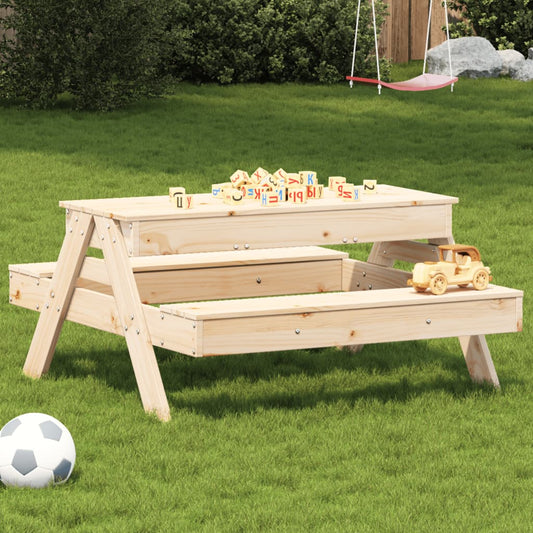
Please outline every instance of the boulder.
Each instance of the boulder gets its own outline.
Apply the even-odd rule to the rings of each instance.
[[[515,72],[511,73],[511,77],[516,80],[523,81],[533,81],[533,59],[528,59],[523,62],[521,67]]]
[[[515,50],[509,49],[496,51],[502,60],[502,66],[501,75],[509,75],[513,76],[522,66],[522,64],[526,61],[523,55],[519,52]]]
[[[460,76],[473,78],[492,77],[498,77],[502,69],[502,59],[493,46],[488,40],[481,37],[464,37],[450,40],[452,67],[452,72],[454,76]],[[427,57],[427,70],[429,73],[449,75],[448,42],[445,42],[429,50]]]

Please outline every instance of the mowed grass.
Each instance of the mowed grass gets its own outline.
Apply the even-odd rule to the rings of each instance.
[[[53,111],[37,112],[0,106],[0,245],[1,263],[0,426],[22,412],[41,411],[59,418],[70,430],[77,446],[77,464],[66,485],[38,491],[0,487],[0,531],[150,532],[163,531],[249,532],[254,531],[531,531],[533,480],[533,381],[531,315],[533,149],[532,84],[501,80],[460,80],[453,94],[446,90],[418,94],[384,91],[380,98],[373,87],[283,85],[207,86],[179,85],[170,96],[110,114],[73,113],[66,99]],[[329,175],[345,175],[359,183],[365,178],[377,178],[380,182],[458,196],[461,202],[453,208],[455,241],[479,246],[484,261],[493,269],[495,283],[525,290],[523,333],[487,337],[502,386],[500,392],[471,382],[456,338],[366,346],[361,353],[330,349],[243,355],[197,360],[162,350],[157,355],[173,418],[164,424],[143,412],[124,339],[69,323],[63,329],[49,374],[35,382],[21,373],[38,314],[9,305],[7,264],[56,260],[64,233],[64,212],[58,208],[58,200],[164,194],[171,185],[184,185],[192,192],[204,192],[239,168],[250,171],[260,165],[269,169],[315,169],[323,183]],[[355,258],[366,258],[368,245],[347,248]],[[396,70],[397,79],[410,76],[414,66]]]

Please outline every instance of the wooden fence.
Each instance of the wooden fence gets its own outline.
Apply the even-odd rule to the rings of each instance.
[[[425,50],[430,0],[384,0],[388,7],[388,14],[380,36],[379,49],[380,56],[389,58],[396,63],[402,63],[410,60],[423,59]],[[429,48],[436,46],[446,40],[446,36],[442,28],[445,24],[444,9],[440,0],[433,0],[432,15],[432,20],[429,43]],[[449,11],[449,21],[457,20],[455,12]]]

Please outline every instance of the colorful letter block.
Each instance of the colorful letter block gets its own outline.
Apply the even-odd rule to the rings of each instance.
[[[305,186],[310,186],[315,185],[318,183],[317,178],[317,173],[314,171],[300,171],[299,173],[300,179],[300,183]]]
[[[375,194],[377,191],[377,180],[373,179],[374,180],[363,180],[363,192],[366,194]]]
[[[276,192],[267,190],[263,190],[261,194],[261,205],[264,206],[272,206],[279,205],[280,199],[279,201],[279,196]]]
[[[328,188],[333,191],[336,191],[335,187],[337,183],[346,183],[346,179],[347,178],[338,176],[328,177]]]
[[[281,168],[277,170],[273,175],[276,180],[277,183],[280,184],[278,183],[282,180],[286,181],[287,179],[287,172],[283,169]]]
[[[183,187],[170,187],[169,190],[169,197],[172,202],[174,196],[179,194],[181,195],[185,195],[186,193],[186,189]]]
[[[288,188],[287,198],[289,202],[302,204],[307,202],[307,188],[301,186],[299,187],[294,187]]]
[[[321,199],[323,196],[324,186],[321,184],[317,184],[315,185],[311,185],[307,186],[307,198],[310,199]]]
[[[244,199],[243,193],[241,189],[236,189],[230,188],[232,189],[225,189],[223,194],[224,202],[225,204],[234,205],[242,204]]]
[[[244,185],[249,181],[249,177],[247,172],[241,170],[237,170],[230,176],[230,180],[234,188],[238,188],[243,186]]]
[[[359,187],[358,187],[353,184],[344,184],[342,191],[342,195],[341,198],[345,201],[357,201],[360,199],[359,192],[360,191]]]
[[[258,167],[252,174],[250,178],[250,183],[255,184],[259,184],[263,178],[269,174],[269,172],[263,168],[262,167]]]
[[[172,202],[174,207],[178,209],[189,209],[193,207],[193,195],[187,194],[175,194],[172,198]]]
[[[287,187],[297,187],[302,185],[302,183],[300,179],[300,174],[298,173],[287,173],[286,176],[286,183]]]

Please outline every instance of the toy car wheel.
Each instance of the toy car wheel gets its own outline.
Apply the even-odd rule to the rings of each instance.
[[[446,290],[448,285],[447,278],[442,274],[437,274],[431,279],[430,284],[430,289],[433,294],[438,295],[443,294]]]
[[[480,269],[475,272],[472,283],[476,290],[482,290],[486,289],[488,285],[490,280],[490,276],[486,269]]]

